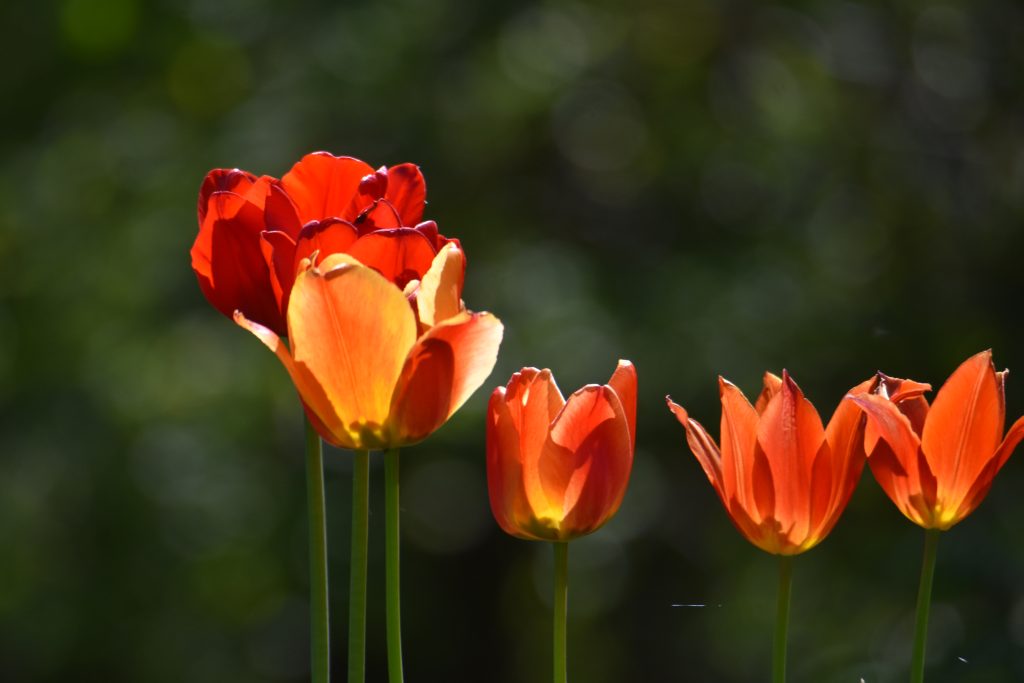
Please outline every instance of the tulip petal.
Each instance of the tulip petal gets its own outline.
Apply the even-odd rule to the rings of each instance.
[[[635,366],[629,361],[620,359],[614,372],[608,383],[618,396],[623,408],[630,430],[632,446],[635,450],[636,432],[637,392],[637,374]]]
[[[440,325],[433,327],[415,343],[403,365],[394,394],[390,411],[394,443],[414,443],[423,439],[446,422],[449,418],[489,376],[494,366],[503,333],[502,323],[491,314],[464,312]],[[406,302],[406,310],[412,312]],[[397,289],[391,288],[401,296]]]
[[[375,172],[371,167],[362,161],[349,157],[337,157],[325,152],[315,152],[305,156],[298,162],[280,180],[282,187],[294,203],[300,224],[304,225],[312,221],[318,221],[328,218],[337,218],[352,221],[362,208],[355,201],[362,178]]]
[[[526,434],[523,423],[515,418],[511,409],[521,411],[526,407],[517,395],[508,401],[506,388],[498,387],[492,394],[488,408],[486,445],[487,449],[487,467],[489,496],[492,512],[500,527],[509,534],[530,540],[541,540],[541,530],[535,528],[533,512],[524,479],[523,454],[520,441]],[[535,425],[530,425],[533,434],[541,433],[542,441],[546,437],[548,424],[545,419],[538,432]],[[543,401],[538,401],[533,405],[542,407]],[[518,372],[513,381],[517,380]],[[538,373],[535,369],[528,369]]]
[[[755,509],[752,477],[754,445],[757,439],[758,415],[742,393],[735,385],[720,377],[719,388],[722,407],[721,428],[721,457],[724,498],[728,500],[736,499],[739,504],[751,511]]]
[[[232,315],[236,323],[253,334],[277,356],[290,376],[299,394],[307,414],[321,436],[334,445],[344,448],[354,448],[353,442],[349,439],[323,388],[306,366],[295,363],[287,348],[278,335],[266,327],[247,319],[239,310]]]
[[[285,327],[271,283],[269,269],[264,259],[260,244],[260,234],[263,230],[263,213],[260,207],[240,195],[230,192],[214,192],[209,198],[203,222],[191,250],[192,267],[197,277],[201,290],[212,305],[228,317],[232,317],[235,310],[240,310],[251,319],[282,333]]]
[[[319,381],[350,439],[363,448],[380,448],[393,445],[384,437],[393,397],[405,361],[416,340],[416,325],[413,313],[401,291],[373,270],[362,265],[346,254],[336,254],[327,258],[319,268],[309,268],[297,276],[288,305],[288,329],[295,363],[306,367]]]
[[[409,226],[415,226],[421,221],[425,204],[426,192],[426,184],[423,176],[418,166],[409,162],[390,167],[387,172],[387,190],[384,197],[393,206],[400,216],[400,225]]]
[[[276,230],[286,233],[293,241],[297,238],[302,227],[294,203],[278,182],[270,184],[270,191],[266,199],[265,208],[265,225],[268,230]]]
[[[257,180],[255,175],[239,169],[222,169],[212,169],[205,177],[201,185],[197,205],[198,222],[201,226],[207,214],[209,198],[216,192],[231,192],[240,196],[244,196]]]
[[[429,242],[421,233],[410,228],[401,228],[373,232],[360,237],[346,250],[363,264],[375,270],[400,288],[404,288],[409,281],[423,278],[430,268],[436,254]],[[419,297],[422,297],[422,283]]]
[[[282,318],[286,315],[287,307],[287,300],[294,282],[295,272],[295,255],[296,245],[286,233],[281,231],[266,231],[260,234],[260,246],[269,270],[271,283],[274,294],[277,299]]]
[[[921,440],[924,453],[938,483],[938,503],[940,507],[955,507],[964,497],[999,445],[1004,430],[1004,403],[1002,387],[993,366],[990,351],[984,351],[968,359],[957,369],[940,389],[928,413]]]
[[[686,430],[687,442],[691,451],[698,460],[705,474],[724,504],[728,507],[727,500],[724,495],[722,476],[721,455],[717,445],[700,423],[690,417],[684,408],[672,401],[671,396],[666,396],[666,401],[671,411]]]
[[[464,275],[464,258],[463,253],[456,244],[448,243],[432,259],[427,271],[423,276],[417,298],[418,313],[421,324],[433,326],[458,314],[463,308],[461,297]]]
[[[767,371],[763,377],[763,388],[754,406],[758,415],[762,415],[770,400],[782,389],[782,379],[773,373]]]
[[[775,518],[796,537],[803,537],[811,526],[810,512],[811,478],[813,464],[825,442],[825,432],[818,413],[789,375],[784,370],[780,392],[769,402],[761,416],[757,431],[757,442],[766,454],[775,483]]]
[[[563,537],[583,535],[597,529],[616,512],[624,496],[633,459],[628,423],[615,392],[607,386],[587,385],[573,394],[555,419],[538,465],[541,482],[552,508],[548,513],[552,518],[561,520],[560,531]]]

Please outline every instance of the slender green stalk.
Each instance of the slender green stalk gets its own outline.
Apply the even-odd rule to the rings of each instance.
[[[774,637],[773,658],[773,683],[784,683],[786,678],[786,668],[787,646],[793,557],[782,555],[779,559],[779,579],[777,599],[777,611]]]
[[[915,631],[911,671],[911,683],[924,683],[925,654],[932,588],[937,554],[937,547],[941,531],[934,529],[926,529],[924,550],[917,604]]]
[[[309,538],[310,581],[311,649],[311,683],[329,683],[329,622],[328,599],[327,544],[322,445],[320,437],[307,418],[305,439]]]
[[[369,512],[369,451],[357,451],[354,455],[352,498],[352,528],[351,535],[349,613],[348,657],[348,683],[362,683],[365,679],[365,666],[367,575]]]
[[[553,677],[554,683],[567,683],[567,608],[568,586],[568,542],[553,542],[554,556],[553,634]]]
[[[387,451],[385,455],[385,555],[386,590],[386,620],[387,642],[388,676],[389,683],[402,683],[403,677],[401,642],[399,553],[400,547],[399,520],[399,449],[394,448]]]

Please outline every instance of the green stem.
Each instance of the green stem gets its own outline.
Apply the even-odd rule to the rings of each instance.
[[[385,528],[386,618],[388,673],[389,683],[401,683],[403,678],[401,643],[399,554],[400,545],[399,524],[399,449],[394,448],[387,451],[385,455]]]
[[[792,570],[793,556],[779,556],[779,579],[777,599],[777,609],[774,638],[773,657],[773,683],[784,683],[786,678],[786,666],[788,631],[790,602],[792,579]]]
[[[365,666],[367,574],[369,510],[369,451],[357,451],[354,456],[352,499],[352,520],[350,565],[348,668],[348,683],[362,683],[365,679]]]
[[[941,533],[938,529],[926,529],[924,550],[917,604],[915,631],[915,636],[912,659],[911,678],[911,683],[923,683],[924,679],[925,655],[931,596],[937,553],[938,540]]]
[[[312,683],[329,683],[329,622],[328,599],[327,545],[322,443],[320,437],[307,418],[305,439],[309,538],[311,640],[311,665]]]
[[[553,676],[554,683],[567,683],[567,608],[568,586],[568,542],[554,542],[554,585],[553,608]]]

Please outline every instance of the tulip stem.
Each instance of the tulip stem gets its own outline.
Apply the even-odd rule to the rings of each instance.
[[[329,683],[329,621],[328,598],[327,545],[322,442],[319,435],[307,418],[305,438],[309,539],[311,643],[311,683]]]
[[[773,659],[773,683],[784,683],[786,678],[786,661],[790,602],[792,579],[793,556],[780,555],[779,560],[779,580],[777,598],[777,609],[774,638]]]
[[[553,677],[554,683],[567,683],[567,609],[568,587],[568,542],[553,542],[554,556],[553,634]]]
[[[403,672],[401,644],[399,555],[400,545],[399,522],[399,449],[393,448],[385,452],[385,532],[386,616],[388,679],[390,683],[401,683],[403,679]]]
[[[365,679],[365,664],[367,576],[369,509],[369,451],[355,451],[354,458],[352,496],[352,517],[350,567],[348,662],[348,683],[362,683]]]
[[[926,529],[923,559],[917,602],[914,645],[912,657],[911,678],[911,683],[923,683],[924,679],[925,656],[931,597],[935,566],[936,562],[938,541],[941,533],[938,529]]]

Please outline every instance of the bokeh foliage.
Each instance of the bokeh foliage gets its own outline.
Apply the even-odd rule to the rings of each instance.
[[[769,656],[776,565],[735,534],[662,401],[667,392],[710,427],[718,424],[717,373],[754,392],[763,370],[788,368],[826,417],[847,389],[877,369],[939,385],[962,359],[993,346],[998,364],[1024,370],[1024,327],[1018,314],[1024,234],[1024,8],[1011,0],[884,3],[812,0],[771,5],[740,0],[550,2],[190,0],[18,0],[1,4],[0,150],[0,681],[288,682],[305,680],[307,663],[306,558],[300,411],[285,374],[267,350],[204,303],[188,264],[197,187],[208,168],[227,165],[279,176],[305,152],[320,148],[380,163],[418,162],[429,180],[429,216],[461,238],[469,257],[467,304],[502,316],[507,334],[497,370],[485,387],[435,438],[403,454],[405,661],[411,680],[544,681],[549,661],[550,549],[502,536],[486,507],[482,417],[488,391],[522,365],[551,366],[565,391],[607,378],[619,356],[636,362],[642,386],[635,475],[620,515],[604,531],[571,546],[570,671],[578,681],[763,681]],[[921,539],[866,475],[831,539],[797,562],[790,655],[792,681],[901,681],[907,660]],[[931,681],[1014,681],[1024,679],[1024,467],[1016,456],[977,513],[941,539],[930,645]],[[343,671],[349,468],[345,452],[327,453],[336,669]],[[384,680],[380,462],[374,464],[370,623],[370,680]],[[1010,374],[1008,415],[1024,413],[1024,385]]]

